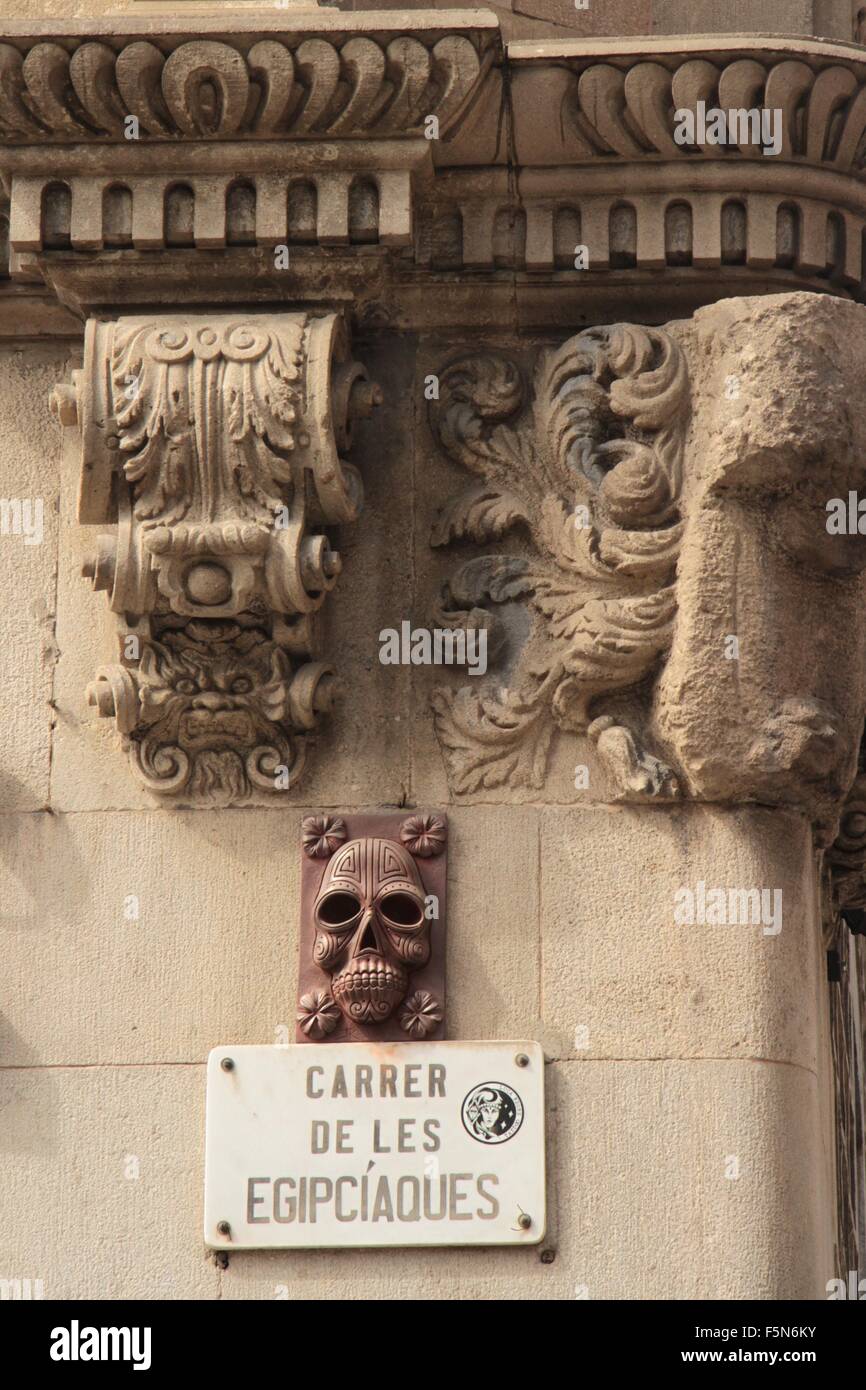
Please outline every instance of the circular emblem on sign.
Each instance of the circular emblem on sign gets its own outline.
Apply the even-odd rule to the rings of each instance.
[[[469,1134],[481,1143],[490,1144],[501,1144],[513,1137],[521,1127],[524,1115],[524,1108],[521,1098],[513,1088],[501,1082],[491,1082],[478,1085],[469,1092],[462,1105],[461,1115],[464,1126]]]

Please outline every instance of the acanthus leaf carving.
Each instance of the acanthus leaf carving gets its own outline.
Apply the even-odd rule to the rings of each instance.
[[[331,706],[335,691],[334,667],[315,657],[312,618],[334,586],[342,566],[323,527],[357,518],[364,500],[360,476],[339,454],[351,445],[351,419],[369,413],[382,396],[349,353],[348,335],[341,316],[296,314],[140,316],[87,323],[84,369],[75,377],[75,391],[60,387],[54,403],[64,422],[81,424],[83,464],[79,519],[91,523],[116,522],[115,534],[102,534],[86,571],[124,623],[119,664],[99,669],[87,696],[102,715],[114,715],[139,778],[148,790],[203,805],[228,805],[294,785],[303,769],[308,734]]]
[[[437,735],[445,755],[453,790],[461,795],[508,785],[538,788],[542,785],[555,725],[545,698],[551,687],[542,683],[536,691],[507,692],[501,697],[482,698],[467,686],[454,693],[440,688],[432,697]]]
[[[493,352],[455,361],[441,373],[439,401],[431,403],[431,424],[447,454],[485,481],[445,506],[433,529],[433,545],[467,537],[483,542],[520,525],[530,531],[531,553],[475,557],[458,568],[447,584],[437,618],[469,627],[481,625],[495,638],[496,626],[486,605],[525,599],[536,616],[533,634],[520,655],[508,689],[495,695],[439,689],[433,699],[436,727],[454,789],[463,795],[502,785],[540,787],[554,729],[590,735],[618,781],[622,795],[632,798],[677,797],[680,788],[674,771],[643,746],[644,735],[604,709],[606,698],[637,692],[670,647],[676,606],[674,575],[682,529],[678,515],[688,383],[684,359],[675,341],[661,330],[619,325],[583,332],[538,360],[532,409],[517,364]]]
[[[431,543],[435,546],[443,546],[454,540],[469,538],[479,542],[498,538],[525,516],[521,501],[515,494],[500,491],[483,483],[469,489],[457,497],[441,511],[431,535]]]

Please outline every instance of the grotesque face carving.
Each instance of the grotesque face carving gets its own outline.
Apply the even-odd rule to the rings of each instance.
[[[326,870],[314,907],[316,937],[313,953],[316,964],[332,975],[332,996],[347,1019],[375,1024],[388,1018],[407,993],[410,972],[426,965],[430,957],[430,927],[425,915],[425,892],[413,858],[397,841],[380,838],[352,839],[334,854]]]
[[[293,764],[290,741],[280,722],[286,716],[291,673],[284,652],[258,628],[243,628],[233,622],[190,622],[184,630],[168,630],[144,648],[138,674],[142,738],[135,743],[134,752],[143,779],[157,791],[171,790],[166,781],[210,804],[225,805],[248,798],[254,788],[273,789],[273,767]]]
[[[172,634],[159,647],[151,646],[142,659],[145,717],[157,709],[161,720],[176,721],[178,743],[190,752],[213,749],[250,747],[270,736],[267,708],[268,703],[285,703],[286,664],[282,651],[257,634],[241,646],[236,642],[214,642],[209,647]]]

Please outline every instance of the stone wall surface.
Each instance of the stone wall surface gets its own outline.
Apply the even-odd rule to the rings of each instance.
[[[633,835],[621,812],[600,808],[560,813],[512,808],[466,808],[453,814],[449,1034],[462,1038],[540,1037],[548,1057],[550,1226],[543,1249],[557,1251],[553,1265],[540,1264],[539,1250],[238,1254],[216,1270],[202,1249],[204,1058],[217,1043],[274,1043],[291,1017],[296,946],[295,812],[42,814],[5,839],[4,929],[10,1004],[4,1011],[2,1080],[7,1212],[2,1254],[8,1268],[44,1281],[47,1298],[273,1298],[284,1284],[295,1298],[364,1297],[518,1298],[817,1297],[833,1270],[826,1218],[828,1154],[819,1119],[819,1021],[809,1009],[822,964],[803,880],[804,833],[795,823],[772,827],[761,848],[773,851],[786,899],[803,905],[772,941],[753,927],[706,927],[699,933],[674,924],[663,865],[677,883],[669,835],[718,880],[755,876],[754,823],[698,810],[659,831],[658,847],[641,842],[647,861],[617,854],[617,837]],[[549,851],[552,863],[538,884],[539,846]],[[123,916],[130,892],[138,897],[138,921]],[[803,1128],[805,1142],[785,1142]]]
[[[422,7],[428,9],[484,8],[498,14],[508,37],[525,38],[565,35],[594,36],[651,34],[770,33],[807,34],[836,39],[853,39],[860,0],[761,0],[760,6],[749,0],[608,0],[590,0],[585,6],[570,0],[511,0],[507,3],[463,7],[440,0],[431,0]],[[188,0],[177,5],[158,0],[5,0],[4,16],[8,18],[60,19],[93,17],[118,13],[164,15],[187,11],[219,13],[227,7],[218,0]],[[412,10],[401,0],[342,0],[326,8],[349,11]],[[235,13],[269,7],[242,0],[230,7]],[[289,12],[317,8],[312,2],[307,6],[292,0]]]
[[[428,703],[432,687],[463,678],[423,668],[380,665],[380,630],[425,621],[454,560],[426,543],[437,512],[457,480],[428,429],[423,379],[464,344],[379,338],[355,345],[384,387],[388,403],[362,435],[356,458],[367,478],[367,521],[346,534],[341,600],[329,606],[327,642],[339,648],[348,689],[320,734],[313,775],[284,799],[222,810],[169,809],[134,783],[109,722],[95,720],[82,695],[95,663],[112,658],[113,629],[103,595],[91,592],[79,575],[89,531],[74,520],[75,459],[41,409],[50,386],[68,370],[67,350],[3,356],[4,490],[44,494],[47,522],[41,547],[4,537],[16,659],[7,673],[16,737],[5,737],[2,885],[5,979],[0,1067],[9,1180],[2,1264],[45,1283],[46,1297],[241,1298],[360,1296],[403,1298],[819,1297],[833,1269],[824,961],[809,823],[792,807],[615,804],[616,782],[589,740],[561,734],[538,788],[503,786],[456,798],[450,793]],[[550,1225],[543,1249],[523,1250],[232,1255],[220,1269],[200,1245],[204,1061],[213,1045],[278,1042],[292,1023],[298,932],[299,822],[305,808],[396,805],[447,806],[451,823],[449,902],[449,1037],[541,1039],[548,1059]],[[693,342],[694,324],[672,326],[690,352],[699,411],[739,322],[780,324],[786,352],[798,351],[803,294],[772,301],[734,301],[703,312],[729,329]],[[675,894],[700,879],[708,885],[769,885],[782,892],[782,927],[678,924]],[[862,332],[866,309],[841,305],[845,342]],[[498,342],[486,346],[532,360],[543,344]],[[832,303],[822,302],[826,352],[835,352]],[[514,607],[511,638],[525,641],[528,618]],[[573,769],[587,760],[589,786],[576,788]]]
[[[41,405],[58,372],[66,372],[67,353],[49,349],[19,350],[0,354],[0,390],[3,400],[4,424],[0,440],[0,493],[5,499],[41,504],[41,514],[32,509],[30,533],[4,535],[0,551],[0,584],[4,596],[0,656],[7,720],[0,794],[0,812],[35,811],[45,807],[49,794],[52,711],[49,705],[56,657],[54,618],[56,608],[58,504],[56,461],[59,434]]]
[[[864,485],[866,308],[859,302],[859,77],[845,55],[768,46],[747,73],[793,112],[808,90],[813,124],[789,122],[799,144],[766,192],[763,159],[688,154],[701,188],[685,233],[653,183],[665,159],[681,193],[692,173],[665,125],[674,65],[660,70],[651,44],[590,66],[571,50],[546,52],[574,120],[552,152],[541,116],[516,122],[522,151],[500,149],[498,72],[458,140],[432,157],[418,131],[295,141],[306,169],[365,158],[395,160],[394,245],[367,245],[334,197],[298,257],[297,297],[268,277],[275,238],[239,240],[224,214],[212,245],[165,241],[163,189],[145,188],[135,248],[104,240],[102,196],[77,204],[76,243],[45,234],[45,209],[24,178],[17,229],[24,253],[0,298],[0,693],[0,928],[4,967],[0,1001],[0,1278],[42,1279],[47,1299],[818,1299],[849,1266],[837,1230],[841,1119],[833,1101],[841,1018],[832,980],[842,905],[864,910],[866,642],[863,538],[827,535],[825,502]],[[214,1046],[285,1043],[295,1027],[303,816],[436,807],[448,812],[448,1039],[537,1039],[546,1054],[548,1229],[541,1245],[524,1248],[209,1253],[202,1240],[205,1061]],[[308,390],[289,450],[309,448],[314,408],[336,385],[303,336],[337,307],[346,313],[359,386],[351,461],[364,477],[365,510],[329,529],[343,569],[316,622],[316,646],[338,670],[340,698],[297,713],[290,732],[311,728],[307,770],[285,791],[265,785],[162,788],[133,772],[147,729],[138,655],[126,660],[123,638],[193,629],[167,563],[137,612],[109,593],[141,579],[135,491],[103,457],[124,442],[102,428],[112,388],[104,341],[165,319],[175,295],[203,352],[260,313],[274,351],[294,342]],[[716,34],[778,33],[851,42],[860,6],[845,0],[604,0],[519,0],[491,7],[506,41]],[[484,629],[491,652],[485,676],[381,660],[382,632],[402,626]],[[190,424],[237,463],[238,421],[196,365],[171,378]],[[131,16],[159,27],[192,5],[8,0],[8,16],[29,20]],[[600,234],[604,261],[579,283],[568,266],[578,213],[557,205],[572,162],[593,175],[581,236]],[[80,191],[101,155],[52,103],[44,52],[28,70]],[[283,633],[274,672],[307,651],[258,567],[255,613]],[[761,915],[738,924],[681,909],[717,892],[757,896]],[[224,148],[211,137],[193,140],[201,190],[225,194]],[[230,468],[220,543],[248,523],[249,476]],[[639,221],[613,217],[620,157],[638,180]],[[188,544],[166,498],[178,476],[163,437],[163,543]],[[179,96],[180,125],[143,152],[172,177],[187,110]],[[432,248],[411,222],[413,177],[424,167]],[[113,567],[93,558],[100,530],[127,527]],[[8,521],[23,502],[41,505],[38,544]],[[537,94],[545,77],[525,43],[513,70]],[[247,135],[265,181],[276,143],[259,127]],[[774,293],[797,259],[812,291]],[[749,171],[749,207],[727,201],[738,168]],[[257,466],[272,442],[259,418],[250,451]],[[166,386],[157,366],[143,389],[148,410]],[[800,212],[785,200],[799,175],[811,180]],[[110,154],[150,180],[118,136]],[[45,132],[18,111],[43,164]],[[323,466],[318,505],[335,482]]]
[[[845,40],[852,39],[860,5],[859,0],[730,0],[610,0],[590,0],[585,4],[570,0],[512,0],[508,3],[484,6],[496,12],[509,38],[549,37],[559,35],[592,36],[651,34],[773,33],[806,34]],[[379,4],[379,0],[347,0],[338,7],[358,11],[405,7],[399,0]]]

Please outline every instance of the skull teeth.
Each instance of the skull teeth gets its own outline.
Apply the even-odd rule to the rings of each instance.
[[[397,983],[397,977],[389,970],[353,972],[334,983],[336,987],[349,991],[391,988]]]

